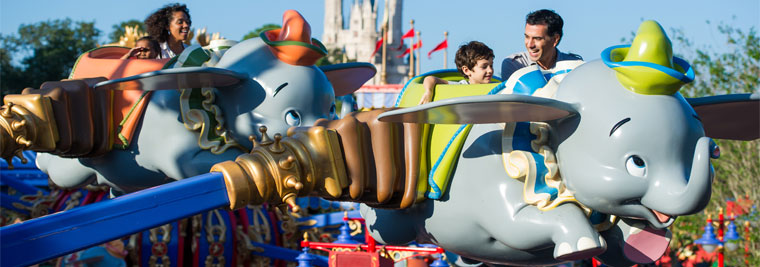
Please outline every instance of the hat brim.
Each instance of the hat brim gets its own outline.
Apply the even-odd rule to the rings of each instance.
[[[610,47],[604,50],[601,55],[601,59],[607,66],[616,71],[619,80],[624,87],[636,93],[651,95],[670,95],[676,93],[683,84],[693,81],[695,76],[694,72],[689,63],[682,59],[677,57],[673,57],[673,61],[675,69],[649,62],[637,61],[623,61],[628,52],[630,45],[619,45]]]
[[[327,55],[327,51],[323,44],[316,39],[312,38],[310,43],[298,41],[285,40],[281,41],[273,41],[280,33],[281,29],[275,29],[260,33],[260,38],[268,45],[270,49],[277,58],[286,63],[293,65],[308,66],[313,65],[321,58]]]

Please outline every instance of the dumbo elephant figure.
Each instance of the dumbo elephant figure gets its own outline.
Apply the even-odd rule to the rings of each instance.
[[[297,11],[289,10],[283,15],[283,28],[264,32],[260,37],[243,41],[229,47],[202,48],[198,46],[191,46],[171,62],[172,68],[99,83],[94,89],[126,90],[139,89],[152,92],[140,123],[135,128],[135,133],[131,140],[125,140],[124,149],[115,149],[102,156],[87,158],[64,158],[49,154],[42,154],[36,159],[39,168],[50,175],[53,182],[62,187],[78,187],[95,181],[111,186],[113,194],[127,193],[208,172],[213,164],[229,160],[249,151],[252,144],[248,136],[260,136],[259,128],[266,125],[270,132],[283,133],[291,126],[311,125],[318,119],[336,119],[335,96],[350,94],[375,74],[375,67],[368,63],[350,63],[318,67],[313,64],[327,53],[321,42],[311,38],[311,27]]]
[[[405,210],[387,210],[362,207],[371,235],[385,243],[431,242],[466,258],[491,264],[544,265],[596,256],[609,264],[624,265],[652,262],[661,257],[669,242],[667,229],[678,216],[698,213],[708,204],[714,172],[709,159],[718,157],[720,151],[710,137],[749,140],[758,138],[758,95],[739,95],[685,100],[677,91],[695,77],[688,62],[672,56],[671,43],[658,23],[646,20],[640,27],[632,45],[610,47],[602,53],[602,59],[580,65],[566,75],[557,75],[547,82],[544,78],[553,74],[530,67],[516,72],[495,95],[460,97],[387,112],[379,116],[380,121],[444,124],[475,124],[464,142],[449,179],[443,183],[430,179],[430,186],[438,188],[442,193],[437,199],[429,199]],[[526,87],[532,80],[543,80],[542,87]],[[726,115],[739,109],[747,112]]]

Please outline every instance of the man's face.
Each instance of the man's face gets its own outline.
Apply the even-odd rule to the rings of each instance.
[[[525,29],[525,45],[531,60],[541,63],[549,63],[552,65],[556,52],[555,48],[559,40],[559,35],[555,33],[552,37],[548,33],[548,26],[543,24],[531,25],[533,24],[526,24]]]
[[[462,70],[467,77],[470,84],[483,84],[490,83],[491,78],[493,74],[493,58],[488,59],[477,59],[475,66],[471,69],[466,66],[462,66]]]

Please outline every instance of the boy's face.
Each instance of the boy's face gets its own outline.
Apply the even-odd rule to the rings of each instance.
[[[466,66],[462,66],[462,70],[469,80],[469,84],[483,84],[490,83],[491,78],[493,74],[493,58],[488,59],[477,59],[475,66],[471,69]]]
[[[141,50],[137,52],[136,57],[136,58],[141,59],[152,59],[156,58],[157,54],[157,52],[150,49],[149,41],[145,40],[141,40],[136,43],[136,47],[138,47],[142,48]]]

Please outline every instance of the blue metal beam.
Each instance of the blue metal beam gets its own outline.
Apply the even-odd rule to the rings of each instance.
[[[0,228],[0,262],[0,266],[26,266],[83,249],[91,246],[101,244],[137,232],[159,226],[178,219],[194,215],[201,212],[229,205],[225,184],[221,173],[209,173],[132,193],[117,198],[30,220],[20,223]]]
[[[25,207],[29,207],[30,210],[32,208],[27,205],[28,204],[32,204],[30,203],[21,201],[20,199],[14,196],[11,196],[4,193],[0,193],[0,207],[16,211],[17,212],[29,215],[29,210],[21,209],[18,207],[16,207],[12,204],[16,203],[21,205]]]
[[[0,185],[5,185],[9,186],[13,188],[24,195],[35,195],[38,191],[47,192],[37,188],[29,184],[22,180],[18,179],[12,175],[8,175],[7,171],[8,172],[16,173],[25,172],[35,172],[35,170],[4,170],[0,178]],[[47,186],[47,176],[45,176],[45,186]],[[37,170],[36,172],[42,173]]]

